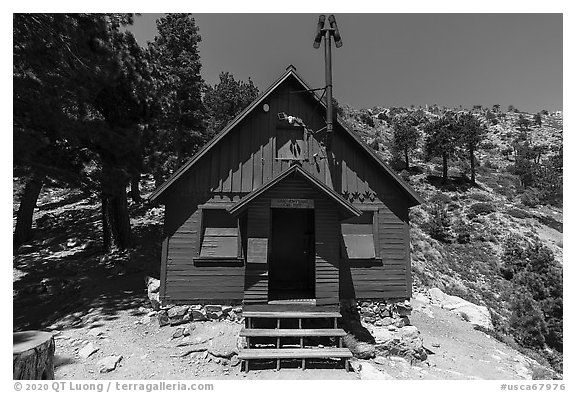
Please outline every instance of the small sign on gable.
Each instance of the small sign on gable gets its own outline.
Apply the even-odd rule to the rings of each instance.
[[[279,198],[277,199],[271,199],[271,208],[283,208],[304,209],[314,209],[314,199],[308,199],[286,198]]]

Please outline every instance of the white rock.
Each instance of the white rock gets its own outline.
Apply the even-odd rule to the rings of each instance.
[[[447,295],[437,288],[433,288],[429,290],[429,295],[433,302],[450,311],[458,315],[465,320],[476,326],[479,326],[492,331],[494,329],[488,308],[487,307],[474,304],[456,296]]]
[[[94,337],[97,337],[105,334],[103,330],[100,328],[96,327],[89,330],[87,334]]]
[[[104,358],[99,361],[98,360],[97,366],[99,370],[100,373],[106,373],[115,370],[117,366],[120,362],[122,360],[122,356],[107,356],[109,357]]]
[[[100,349],[92,344],[93,343],[87,343],[78,353],[81,358],[86,359],[99,350]]]
[[[360,370],[359,372],[361,380],[393,380],[394,378],[388,374],[375,368],[370,362],[360,362]]]

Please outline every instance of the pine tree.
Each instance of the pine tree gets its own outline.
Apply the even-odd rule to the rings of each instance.
[[[258,89],[249,78],[248,82],[240,81],[236,81],[233,75],[228,72],[221,72],[219,76],[219,82],[213,86],[207,86],[204,96],[204,103],[209,115],[208,125],[209,135],[214,135],[224,128],[230,121],[253,101],[258,97],[259,93]]]
[[[201,66],[198,44],[201,40],[198,28],[193,17],[186,12],[176,14],[168,14],[156,21],[158,34],[148,47],[148,54],[155,81],[154,94],[158,103],[158,117],[147,131],[146,140],[146,166],[153,174],[158,186],[164,177],[181,165],[185,159],[191,156],[207,141],[205,108],[202,101],[202,93],[204,82],[200,74]]]
[[[457,130],[457,118],[454,113],[448,111],[438,118],[433,120],[425,125],[424,130],[426,135],[425,148],[428,156],[442,156],[443,166],[442,184],[446,184],[448,179],[448,159],[453,156],[457,149],[460,142]]]
[[[409,159],[409,153],[417,147],[420,139],[421,135],[417,127],[424,122],[424,115],[420,112],[410,111],[410,112],[398,114],[392,119],[393,135],[393,147],[396,151],[403,152],[406,165],[406,170],[410,170]]]
[[[474,154],[478,149],[480,144],[485,138],[487,129],[472,113],[468,112],[458,116],[457,125],[459,137],[462,143],[467,150],[469,156],[471,173],[471,183],[476,185],[475,157]]]
[[[99,194],[102,200],[103,242],[106,249],[113,247],[124,248],[130,244],[130,231],[126,195],[128,180],[140,165],[140,129],[148,114],[148,96],[150,77],[141,50],[131,33],[124,31],[123,26],[132,23],[132,14],[23,14],[15,16],[15,99],[14,121],[16,165],[26,166],[45,175],[80,185],[94,194]],[[92,169],[89,173],[84,169],[87,163]]]

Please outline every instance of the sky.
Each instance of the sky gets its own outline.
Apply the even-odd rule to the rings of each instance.
[[[335,13],[343,44],[341,48],[333,48],[333,76],[334,96],[341,103],[356,107],[430,105],[470,108],[474,105],[491,106],[498,103],[504,109],[511,105],[522,111],[562,110],[563,60],[563,17],[561,13],[532,14],[367,14]],[[202,38],[199,48],[202,65],[202,75],[208,84],[217,83],[219,72],[230,71],[236,79],[246,80],[250,77],[262,92],[281,75],[291,63],[312,88],[324,87],[324,49],[313,49],[312,44],[319,14],[199,14],[193,14]],[[162,14],[142,14],[131,28],[141,46],[154,39],[157,32],[155,22]]]

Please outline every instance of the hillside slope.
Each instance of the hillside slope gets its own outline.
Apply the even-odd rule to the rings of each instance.
[[[470,165],[465,157],[455,157],[449,161],[449,180],[447,184],[441,184],[442,163],[436,158],[426,159],[423,138],[412,155],[410,171],[403,170],[404,162],[393,154],[393,130],[390,119],[402,108],[380,108],[357,110],[346,106],[343,117],[345,121],[422,195],[426,203],[411,209],[411,254],[415,292],[436,287],[451,295],[458,296],[489,309],[498,337],[512,343],[514,318],[511,305],[518,301],[517,293],[521,288],[503,272],[506,268],[504,260],[509,257],[511,244],[518,243],[521,251],[523,247],[552,253],[549,260],[561,266],[563,255],[563,213],[561,204],[543,204],[531,197],[538,192],[523,187],[519,178],[513,171],[515,160],[518,156],[519,142],[542,149],[542,156],[536,159],[540,163],[562,150],[562,115],[542,115],[542,125],[522,129],[518,127],[519,117],[532,118],[530,114],[500,113],[496,124],[489,124],[480,150],[476,153],[477,165],[476,187],[471,185],[468,177]],[[543,348],[532,354],[546,364],[545,356],[561,373],[561,355],[551,355],[550,348]],[[425,110],[425,115],[431,119],[438,115]],[[487,112],[475,114],[483,119]]]

